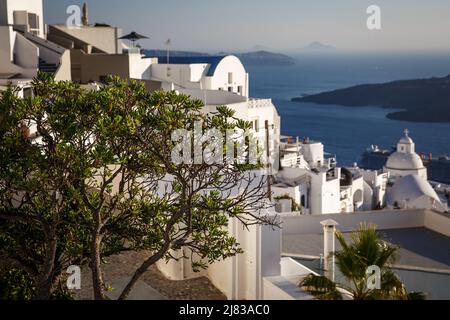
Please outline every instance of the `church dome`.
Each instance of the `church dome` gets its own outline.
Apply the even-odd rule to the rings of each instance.
[[[395,152],[391,155],[390,155],[387,161],[386,166],[387,169],[402,170],[415,170],[424,168],[423,162],[421,158],[415,153],[407,153]]]
[[[404,136],[400,139],[399,144],[412,144],[414,143],[412,139],[407,135]]]
[[[409,131],[410,130],[406,129],[404,130],[404,134],[400,140],[399,140],[398,144],[401,145],[413,145],[414,143],[410,136],[409,135]]]
[[[399,141],[397,145],[397,151],[390,155],[387,161],[386,166],[387,169],[398,170],[416,170],[423,169],[424,167],[422,159],[415,152],[415,144],[413,140],[409,136],[409,130],[405,128],[404,134]]]
[[[387,203],[390,205],[394,205],[395,202],[400,203],[404,201],[414,202],[416,200],[424,196],[436,201],[436,203],[441,203],[440,199],[428,181],[421,177],[416,175],[409,175],[402,178],[394,184],[394,185],[387,193]]]

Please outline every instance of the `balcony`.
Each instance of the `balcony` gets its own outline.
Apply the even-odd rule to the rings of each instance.
[[[272,101],[272,99],[249,99],[248,102],[248,107],[249,109],[262,108],[272,107],[273,106]]]

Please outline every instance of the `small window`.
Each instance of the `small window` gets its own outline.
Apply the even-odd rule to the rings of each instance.
[[[233,92],[233,87],[228,87],[228,91],[231,92]]]
[[[221,91],[225,90],[221,87],[217,90]]]
[[[33,89],[29,87],[25,88],[23,90],[23,97],[25,98],[29,98],[33,97]]]
[[[31,32],[34,33],[39,33],[39,16],[36,14],[32,13],[28,13],[28,24]]]
[[[228,74],[228,84],[232,84],[233,82],[233,74],[234,73],[230,72]]]

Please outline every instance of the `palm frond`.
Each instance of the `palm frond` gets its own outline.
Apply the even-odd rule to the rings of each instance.
[[[307,292],[312,295],[316,298],[322,300],[341,300],[343,299],[342,295],[339,291],[336,283],[324,276],[319,276],[311,274],[306,277],[300,282],[299,287],[303,288]]]

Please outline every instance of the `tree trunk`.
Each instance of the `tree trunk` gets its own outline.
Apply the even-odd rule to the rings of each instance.
[[[101,236],[96,233],[93,234],[92,247],[91,261],[92,279],[93,283],[94,299],[97,300],[105,300],[104,289],[104,284],[103,277],[101,269],[101,256],[100,252],[101,248]]]
[[[55,275],[55,262],[57,247],[57,239],[54,225],[52,226],[47,231],[46,239],[48,243],[46,250],[45,258],[43,268],[40,274],[36,278],[36,300],[49,300],[51,296],[54,283],[56,278]]]
[[[131,291],[134,286],[139,279],[148,269],[151,266],[162,258],[165,254],[167,252],[166,247],[167,247],[168,250],[168,246],[166,246],[163,249],[151,257],[147,260],[137,269],[129,283],[126,286],[122,292],[118,300],[124,300],[127,298]]]
[[[165,254],[169,251],[171,244],[170,237],[170,233],[172,229],[178,220],[182,216],[182,212],[180,212],[173,216],[167,224],[165,231],[164,238],[164,243],[163,247],[152,256],[150,257],[137,269],[129,283],[126,286],[120,295],[118,300],[125,300],[138,280],[148,269],[151,266],[158,261],[163,258]]]
[[[47,278],[45,279],[38,279],[36,285],[36,294],[34,298],[34,300],[50,300],[52,292],[53,284],[52,280]]]

